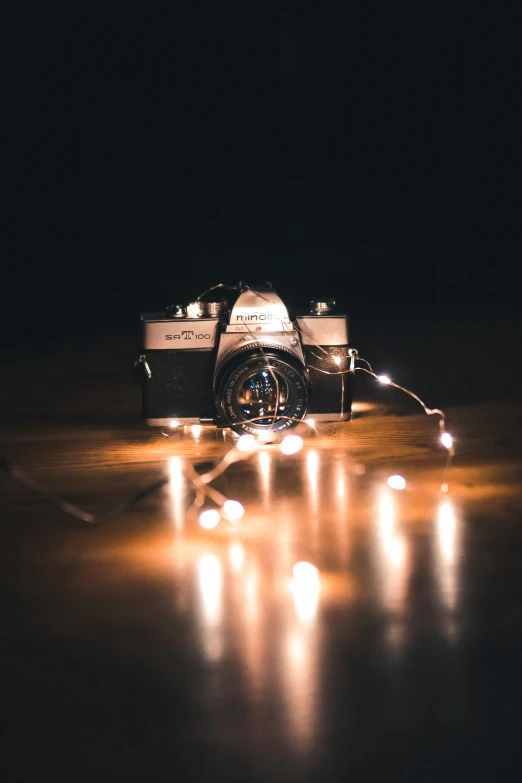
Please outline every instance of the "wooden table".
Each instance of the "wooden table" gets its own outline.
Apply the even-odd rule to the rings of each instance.
[[[244,505],[245,518],[204,531],[189,508],[195,494],[183,471],[187,461],[202,469],[231,447],[221,432],[185,430],[168,439],[140,425],[138,391],[130,382],[133,346],[128,340],[86,342],[72,356],[68,346],[17,362],[15,382],[4,392],[3,453],[56,492],[92,511],[105,511],[152,480],[170,474],[169,484],[131,511],[105,526],[91,527],[47,506],[11,480],[2,480],[3,698],[6,780],[151,780],[297,781],[486,779],[492,772],[500,780],[516,760],[520,731],[522,627],[521,407],[513,402],[482,401],[448,408],[448,427],[455,437],[457,453],[448,494],[440,494],[445,452],[438,442],[437,422],[389,390],[360,389],[354,420],[334,435],[306,429],[304,450],[287,458],[270,445],[230,468],[215,486]],[[390,490],[386,478],[399,473],[408,481],[404,492]],[[304,561],[316,567],[296,580],[293,566]]]

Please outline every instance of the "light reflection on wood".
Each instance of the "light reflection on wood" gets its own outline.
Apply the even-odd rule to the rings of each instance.
[[[406,606],[408,581],[410,568],[409,543],[402,529],[400,518],[400,493],[395,493],[385,485],[378,492],[377,498],[375,548],[375,557],[377,577],[383,608],[396,616],[402,614]],[[389,637],[389,641],[392,646],[402,645],[404,640],[399,626],[395,623]]]
[[[76,556],[77,590],[84,598],[135,589],[139,594],[151,584],[168,593],[170,611],[160,617],[170,646],[184,645],[188,655],[223,674],[232,661],[246,698],[255,702],[267,696],[285,709],[286,729],[303,751],[313,742],[318,724],[317,694],[326,664],[321,663],[324,628],[333,639],[341,622],[346,635],[361,633],[359,624],[352,625],[354,607],[364,607],[364,615],[379,619],[378,632],[394,660],[400,660],[412,629],[411,610],[417,600],[409,579],[418,563],[414,540],[421,538],[432,544],[424,566],[433,578],[422,587],[443,618],[437,629],[452,639],[459,635],[464,519],[474,509],[515,497],[517,474],[499,465],[457,463],[452,474],[451,507],[438,506],[442,463],[440,453],[432,449],[432,429],[416,418],[390,422],[383,416],[380,421],[360,418],[331,438],[306,436],[303,451],[287,458],[271,445],[229,469],[218,487],[245,505],[245,517],[236,524],[223,521],[213,530],[204,532],[186,510],[193,496],[182,471],[185,459],[194,464],[220,458],[230,446],[212,430],[166,438],[145,431],[119,432],[112,440],[104,429],[48,432],[37,447],[24,438],[12,440],[13,457],[57,490],[90,507],[111,507],[132,491],[167,472],[171,485],[113,525],[88,532],[59,518],[55,510],[41,507],[11,486],[4,487],[8,504],[50,531],[52,545],[37,556],[55,562],[64,536]],[[293,592],[289,587],[294,563],[309,559],[319,570],[319,590]],[[76,622],[53,617],[53,634],[88,638],[88,624],[79,612]],[[408,479],[408,491],[397,494],[386,488],[386,477],[399,472]],[[108,624],[118,622],[101,601],[96,609]],[[145,643],[141,639],[118,654],[136,656]],[[505,513],[505,504],[498,504],[497,514]],[[142,611],[138,602],[128,612]]]
[[[183,471],[181,457],[174,456],[169,458],[169,470],[171,478],[170,484],[170,488],[172,503],[172,514],[175,527],[178,532],[182,530],[185,518],[186,500],[185,481]]]
[[[340,459],[336,464],[333,476],[335,484],[335,495],[337,503],[336,514],[336,524],[338,544],[339,557],[341,565],[346,568],[349,562],[349,535],[350,513],[350,503],[354,500],[350,498],[349,485],[350,474],[346,469],[346,467]]]
[[[453,612],[456,607],[458,592],[457,584],[460,553],[460,539],[461,533],[459,521],[453,503],[449,500],[443,500],[437,509],[436,532],[437,561],[436,572],[438,576],[440,599],[449,611]]]

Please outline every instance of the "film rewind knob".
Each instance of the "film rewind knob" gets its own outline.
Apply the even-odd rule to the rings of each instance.
[[[176,304],[174,305],[168,305],[165,310],[167,317],[172,318],[182,318],[186,317],[186,308],[182,305]]]

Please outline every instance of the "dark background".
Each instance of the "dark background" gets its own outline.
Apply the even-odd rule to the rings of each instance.
[[[299,720],[318,744],[296,773],[297,746],[288,742],[271,641],[262,657],[274,670],[274,684],[250,694],[240,666],[242,641],[231,632],[243,582],[226,583],[226,656],[218,667],[205,664],[197,647],[196,583],[170,550],[173,531],[170,495],[155,495],[110,526],[84,528],[11,481],[1,481],[0,569],[6,749],[0,759],[8,769],[2,780],[147,780],[213,776],[229,780],[314,779],[382,779],[382,769],[400,771],[402,780],[494,780],[520,760],[521,647],[520,408],[505,402],[522,395],[520,292],[521,69],[519,15],[463,4],[466,13],[427,3],[407,11],[365,3],[170,4],[170,16],[159,17],[147,7],[15,2],[0,10],[1,256],[2,372],[0,407],[1,453],[64,498],[92,511],[106,511],[163,474],[171,452],[196,462],[199,446],[171,444],[141,424],[139,389],[131,384],[133,361],[139,352],[140,312],[193,296],[215,283],[271,279],[286,300],[297,305],[322,292],[334,294],[350,313],[355,343],[376,368],[444,410],[457,447],[451,490],[462,509],[455,575],[456,605],[450,611],[440,601],[440,564],[435,564],[433,504],[445,457],[436,450],[436,422],[388,415],[420,412],[418,404],[359,375],[355,392],[386,407],[386,417],[373,410],[324,449],[315,511],[304,462],[280,475],[271,507],[292,515],[307,560],[311,527],[319,531],[330,586],[349,593],[350,606],[333,602],[322,615],[318,644],[321,679],[305,685],[315,707],[298,706]],[[410,575],[403,604],[384,611],[373,586],[373,480],[396,472],[403,463],[414,492],[403,494]],[[271,515],[264,499],[245,529],[246,562],[260,562],[263,633],[273,641],[285,628],[277,573],[280,515]],[[338,512],[327,475],[357,459],[369,464],[360,490],[348,497],[350,566],[342,575],[330,522]],[[223,486],[255,508],[258,476],[249,462]],[[191,558],[226,541],[196,534],[190,521],[179,548]]]
[[[295,1],[253,7],[211,4],[175,5],[168,17],[127,5],[117,12],[90,5],[4,4],[1,28],[2,82],[1,116],[3,165],[3,314],[11,326],[9,344],[58,339],[66,332],[138,331],[139,312],[196,295],[214,283],[270,279],[290,302],[299,306],[319,292],[336,294],[362,332],[378,317],[411,319],[418,331],[420,318],[480,318],[494,325],[498,317],[518,322],[520,302],[519,202],[521,177],[520,116],[521,70],[519,29],[514,20],[499,14],[445,15],[434,7],[405,11],[349,4],[304,7]]]

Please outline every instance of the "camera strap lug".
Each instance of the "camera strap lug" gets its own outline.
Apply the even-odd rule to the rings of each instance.
[[[348,354],[350,358],[350,366],[349,371],[353,373],[355,373],[355,362],[358,356],[358,352],[357,349],[351,348],[348,350]]]
[[[140,363],[146,374],[148,379],[150,380],[152,376],[152,373],[150,367],[148,363],[145,355],[140,355],[140,356],[136,362],[135,361],[135,366],[138,366]]]

